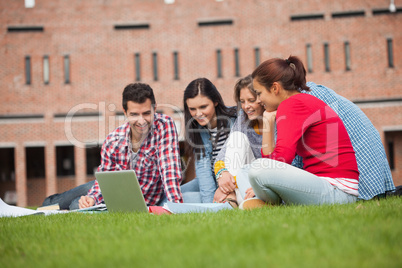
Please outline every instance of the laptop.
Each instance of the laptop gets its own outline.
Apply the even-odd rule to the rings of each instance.
[[[115,171],[95,172],[95,176],[97,180],[107,208],[108,212],[149,212],[142,193],[137,177],[134,170],[122,170],[120,171]]]

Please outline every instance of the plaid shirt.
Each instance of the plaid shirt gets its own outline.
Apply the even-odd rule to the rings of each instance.
[[[350,137],[355,153],[360,175],[358,189],[360,199],[369,200],[375,196],[395,189],[390,169],[382,142],[378,132],[367,117],[355,104],[343,97],[337,94],[332,90],[323,86],[308,81],[307,85],[312,90],[309,92],[304,92],[312,95],[320,99],[329,105],[338,115],[342,120]],[[301,157],[297,156],[292,165],[303,167]]]
[[[146,139],[143,141],[135,159],[135,163],[132,163],[133,153],[131,149],[130,132],[130,126],[128,122],[122,125],[108,135],[102,147],[101,154],[101,164],[98,168],[98,171],[112,171],[133,169],[136,173],[140,185],[147,205],[156,205],[166,195],[169,201],[178,203],[182,201],[180,186],[182,180],[178,137],[174,123],[172,119],[166,115],[155,113],[153,125]],[[94,185],[88,192],[88,196],[94,198],[96,205],[104,202],[97,180]]]

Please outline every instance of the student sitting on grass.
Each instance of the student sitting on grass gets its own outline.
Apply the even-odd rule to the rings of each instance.
[[[239,203],[243,199],[254,197],[254,193],[248,182],[248,176],[240,176],[236,177],[245,164],[249,164],[255,159],[261,157],[261,150],[263,122],[262,117],[264,109],[252,87],[252,77],[249,75],[238,80],[234,88],[234,98],[238,106],[238,116],[232,128],[229,136],[225,144],[218,154],[214,167],[215,172],[220,190],[226,194],[232,194],[236,189],[237,195],[237,202],[233,199],[233,203]],[[215,199],[214,202],[220,202],[220,200]]]
[[[183,99],[186,131],[186,139],[188,142],[187,153],[195,155],[195,164],[196,178],[187,183],[189,191],[200,193],[202,203],[212,203],[214,198],[218,199],[222,202],[226,199],[228,195],[217,188],[213,166],[215,159],[226,140],[229,134],[232,125],[236,118],[236,111],[235,107],[226,107],[220,94],[212,82],[205,78],[198,78],[189,83],[185,90]]]
[[[155,113],[156,105],[155,99],[152,88],[148,84],[137,83],[127,85],[123,92],[123,105],[124,113],[128,120],[127,122],[108,135],[102,147],[101,156],[101,164],[98,168],[98,171],[109,171],[134,169],[140,185],[147,205],[161,205],[167,200],[174,202],[183,202],[186,198],[185,194],[181,195],[186,191],[186,186],[182,185],[182,192],[180,186],[181,178],[181,171],[178,136],[172,118],[166,115]],[[99,204],[103,202],[103,198],[96,180],[95,183],[86,196],[82,196],[79,201],[79,207],[84,208]],[[194,202],[189,194],[187,202]]]
[[[310,91],[301,91],[318,98],[323,101],[335,111],[341,119],[345,126],[351,140],[353,148],[355,152],[359,173],[359,199],[368,200],[376,196],[383,196],[387,193],[391,193],[395,188],[392,178],[390,169],[379,133],[367,117],[355,104],[326,87],[312,82],[307,82]],[[253,155],[258,159],[261,146],[255,131],[251,131],[245,126],[238,128],[238,122],[235,122],[232,132],[237,134],[233,137],[230,133],[226,147],[224,147],[218,157],[222,161],[217,162],[215,166],[216,172],[226,167],[231,174],[237,175],[236,180],[241,194],[237,201],[240,203],[243,198],[249,198],[255,193],[249,189],[246,196],[243,189],[248,189],[249,185],[248,180],[248,174],[249,164],[241,168],[242,163],[246,164],[250,163]],[[291,165],[303,168],[302,158],[297,155]],[[223,179],[226,176],[230,176],[229,172],[220,172]],[[256,143],[251,142],[246,136],[251,136],[255,138]],[[232,186],[227,183],[224,188],[229,188]],[[235,98],[239,103],[239,99],[235,94]],[[239,84],[236,84],[235,92],[239,91],[236,88]],[[236,168],[230,166],[236,164]],[[242,114],[239,114],[239,121]],[[245,81],[245,78],[239,80]]]
[[[253,87],[265,109],[264,116],[264,126],[262,146],[262,159],[255,160],[251,165],[249,172],[249,180],[257,197],[263,201],[273,204],[279,204],[283,201],[288,204],[327,204],[356,202],[358,195],[358,188],[359,172],[353,147],[345,127],[338,115],[324,102],[313,96],[301,92],[301,90],[309,91],[306,82],[306,71],[301,61],[296,57],[291,56],[287,59],[271,59],[262,63],[252,74],[253,80]],[[295,167],[290,165],[296,154],[303,158],[304,170]],[[277,127],[277,138],[275,143],[274,136],[274,128],[275,122]]]

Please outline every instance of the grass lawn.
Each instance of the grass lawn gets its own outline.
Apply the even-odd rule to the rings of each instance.
[[[109,213],[87,214],[72,213],[46,216],[29,216],[17,218],[0,218],[0,267],[222,267],[226,268],[233,267],[402,267],[402,198],[393,197],[378,201],[374,200],[347,205],[315,206],[283,206],[258,209],[251,211],[229,210],[216,213],[164,215],[138,214],[115,214]]]

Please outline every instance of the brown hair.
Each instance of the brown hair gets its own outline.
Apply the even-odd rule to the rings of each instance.
[[[291,56],[287,59],[274,58],[267,60],[262,63],[254,70],[252,74],[252,78],[269,90],[274,82],[280,82],[282,86],[285,90],[293,91],[297,91],[301,92],[303,90],[310,91],[309,87],[306,84],[306,71],[302,62],[297,56]]]
[[[253,78],[252,78],[251,74],[247,76],[239,79],[236,83],[234,89],[234,98],[237,104],[238,110],[242,109],[241,108],[240,101],[240,93],[243,88],[247,88],[252,93],[255,98],[257,98],[257,94],[255,92],[253,88],[252,82]]]

